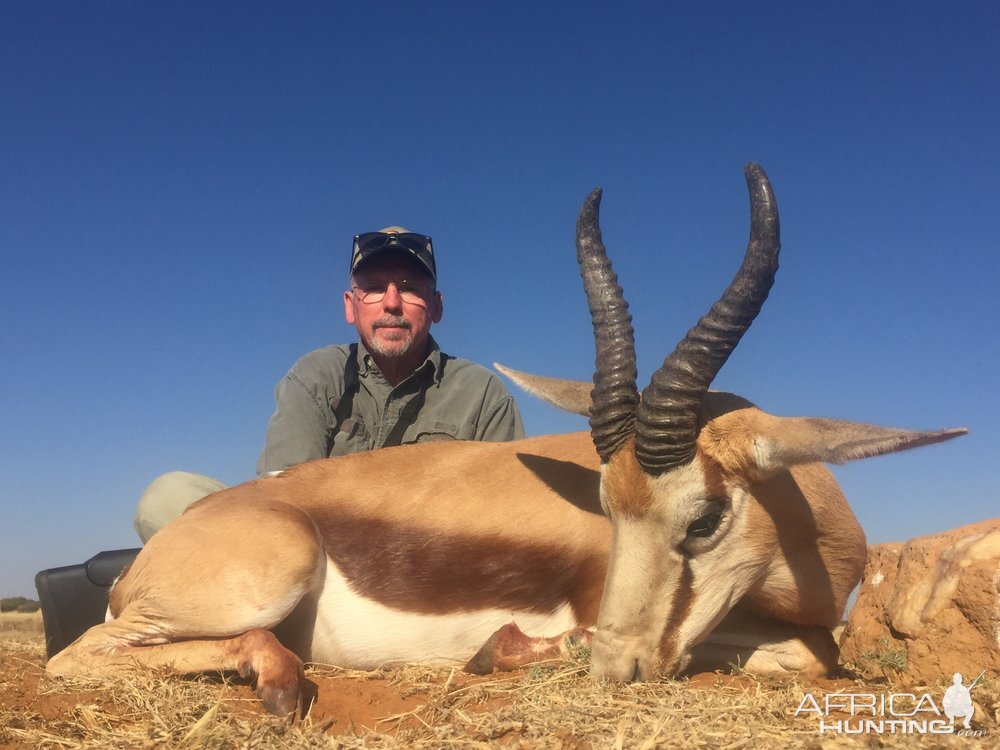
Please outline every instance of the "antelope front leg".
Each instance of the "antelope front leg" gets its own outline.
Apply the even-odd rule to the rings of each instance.
[[[818,625],[797,625],[760,616],[738,607],[731,612],[706,640],[692,648],[692,659],[687,668],[688,673],[727,669],[732,664],[756,675],[782,677],[796,675],[807,678],[829,676],[838,670],[839,649],[829,628]]]
[[[234,637],[208,640],[196,639],[153,645],[129,645],[123,640],[135,638],[134,618],[126,617],[93,627],[48,662],[47,671],[54,675],[112,674],[144,669],[167,669],[184,675],[214,671],[234,671],[247,678],[255,677],[256,693],[269,713],[287,717],[303,716],[316,693],[315,685],[304,677],[302,660],[279,643],[274,634],[265,630],[255,629]]]

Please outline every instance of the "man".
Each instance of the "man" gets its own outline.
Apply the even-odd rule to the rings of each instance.
[[[345,319],[357,329],[360,343],[322,348],[302,357],[275,388],[276,409],[271,418],[257,467],[258,476],[269,475],[309,460],[403,444],[450,439],[504,441],[523,437],[522,421],[515,402],[497,377],[477,364],[442,353],[429,331],[443,316],[443,297],[437,289],[436,265],[431,238],[394,226],[355,236],[350,268],[350,288],[344,294]],[[145,491],[136,510],[135,528],[144,542],[196,500],[226,486],[216,480],[186,472],[173,472],[157,478]]]
[[[344,293],[345,317],[358,331],[360,343],[322,348],[301,358],[275,388],[276,408],[270,421],[256,471],[264,477],[305,461],[401,444],[450,439],[502,441],[523,438],[523,426],[515,402],[496,376],[476,364],[444,354],[430,335],[431,326],[442,319],[443,301],[439,290],[431,238],[396,227],[355,236],[349,290]],[[139,550],[131,549],[100,553],[84,564],[40,571],[35,580],[42,606],[48,656],[52,656],[105,616],[108,586]],[[135,528],[144,542],[193,502],[226,486],[216,480],[187,472],[173,472],[157,478],[144,493],[135,512]]]

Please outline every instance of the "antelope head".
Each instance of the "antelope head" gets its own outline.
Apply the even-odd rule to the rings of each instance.
[[[775,539],[759,529],[762,512],[753,509],[755,485],[798,464],[822,461],[838,463],[940,441],[965,433],[964,429],[925,433],[884,428],[837,420],[773,417],[754,408],[736,409],[706,422],[702,405],[711,382],[761,309],[775,277],[780,244],[777,208],[769,180],[757,164],[745,167],[751,206],[750,241],[741,267],[726,291],[665,360],[640,397],[637,388],[633,332],[628,307],[604,249],[598,222],[600,188],[588,196],[577,222],[577,254],[593,324],[596,346],[596,370],[589,408],[592,438],[601,461],[601,503],[613,526],[611,557],[592,650],[592,671],[595,676],[626,680],[675,675],[689,661],[689,653],[775,564]]]

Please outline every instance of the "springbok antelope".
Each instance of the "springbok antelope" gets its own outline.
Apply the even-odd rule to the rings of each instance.
[[[92,628],[47,664],[53,674],[102,673],[128,667],[164,667],[181,672],[233,670],[256,678],[257,692],[270,712],[286,715],[300,710],[309,685],[303,675],[303,660],[365,669],[397,662],[463,661],[494,634],[470,665],[481,670],[503,665],[525,643],[530,656],[545,653],[510,624],[547,636],[594,626],[591,670],[595,676],[626,680],[674,676],[693,660],[706,667],[740,657],[749,668],[820,672],[836,661],[830,633],[860,575],[865,556],[865,537],[823,461],[838,463],[947,440],[966,431],[911,432],[834,420],[772,417],[733,395],[708,392],[710,383],[761,308],[778,266],[778,214],[769,182],[758,165],[746,168],[751,204],[751,233],[745,259],[732,284],[665,361],[639,399],[630,315],[600,239],[598,189],[585,202],[577,224],[578,258],[593,321],[597,366],[591,398],[573,383],[524,378],[534,390],[565,406],[590,413],[591,434],[551,435],[502,444],[472,442],[405,446],[309,463],[205,497],[152,538],[111,590],[108,621]]]

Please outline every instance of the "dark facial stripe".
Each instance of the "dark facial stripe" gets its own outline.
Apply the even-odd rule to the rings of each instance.
[[[678,632],[679,627],[689,616],[694,601],[693,578],[689,561],[684,557],[682,564],[682,570],[677,589],[673,598],[669,617],[662,633],[659,648],[659,656],[661,664],[672,665],[680,655],[679,651]]]
[[[518,545],[498,536],[435,535],[427,530],[379,519],[317,516],[315,520],[326,543],[326,552],[357,593],[394,609],[425,614],[443,614],[489,608],[552,612],[568,601],[582,624],[592,624],[595,619],[607,566],[607,550],[572,551],[558,546]]]

